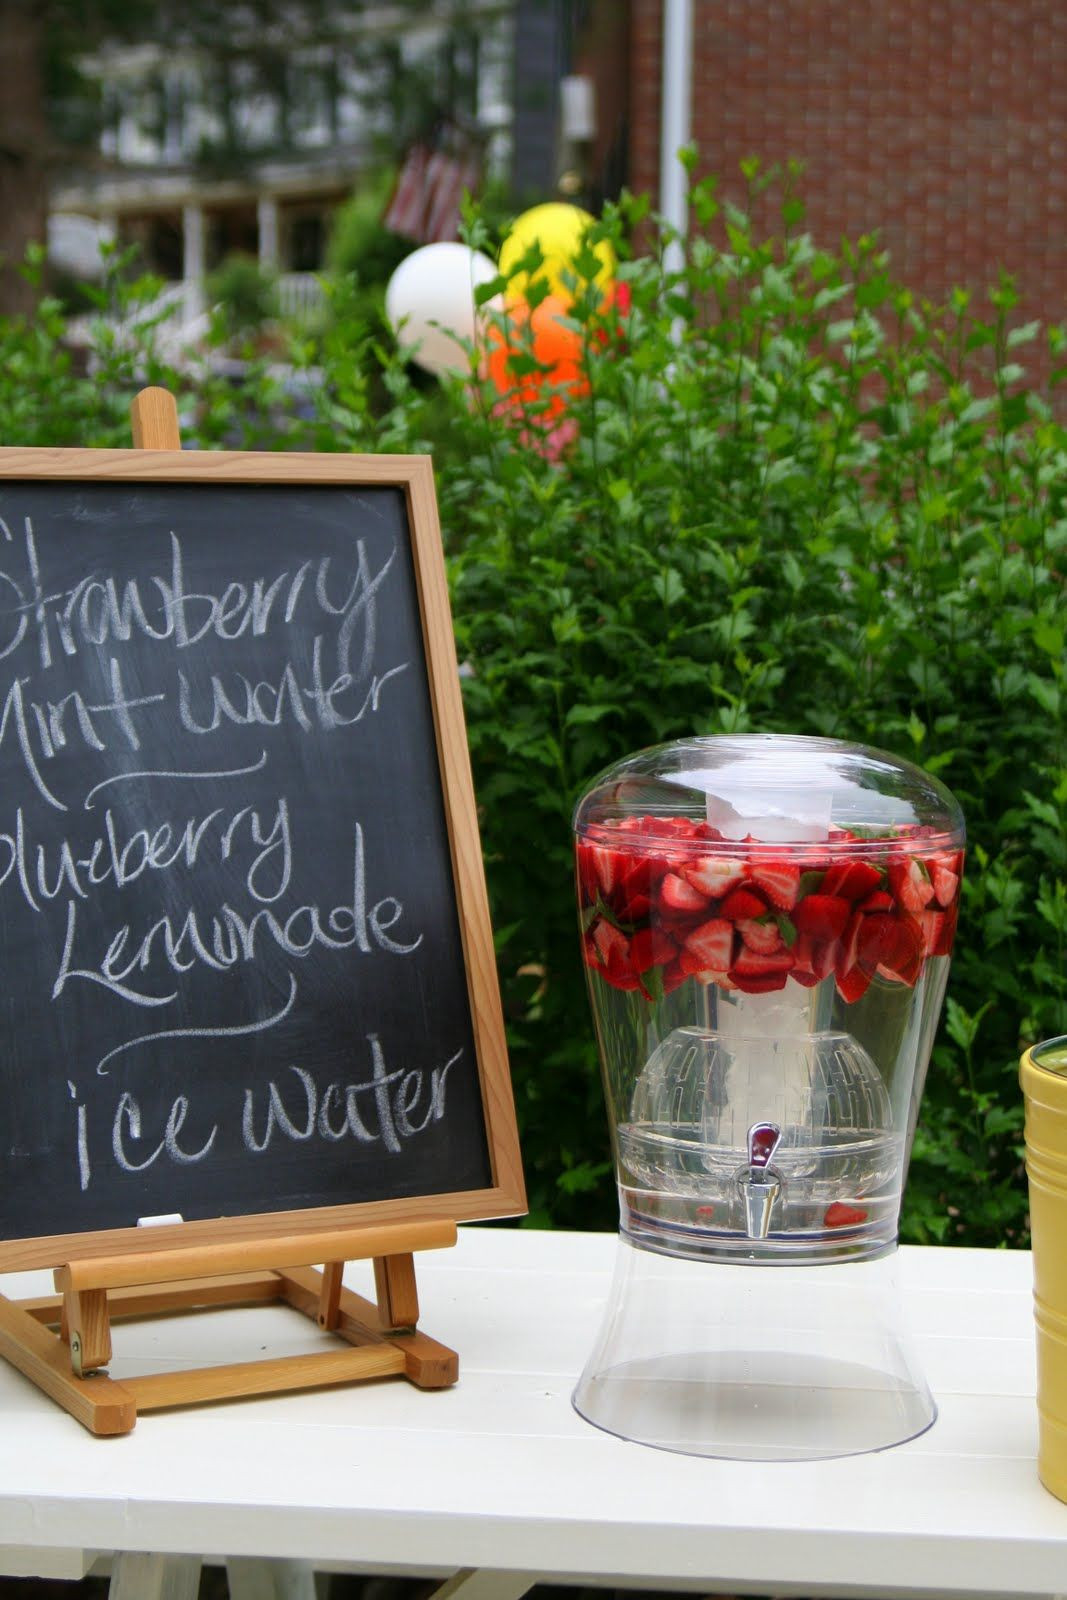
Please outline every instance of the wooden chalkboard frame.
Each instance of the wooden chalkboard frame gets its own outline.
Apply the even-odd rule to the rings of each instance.
[[[163,450],[0,447],[0,480],[136,484],[278,485],[400,488],[404,492],[428,678],[491,1173],[489,1188],[166,1224],[151,1229],[152,1252],[315,1236],[326,1230],[409,1222],[482,1220],[524,1214],[526,1201],[493,943],[431,460],[423,456]],[[143,1229],[115,1228],[0,1241],[0,1273],[53,1265],[96,1256],[119,1257],[143,1254],[147,1241]]]

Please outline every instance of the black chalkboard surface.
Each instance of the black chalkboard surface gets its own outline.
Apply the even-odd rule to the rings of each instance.
[[[136,452],[0,450],[0,1267],[65,1260],[75,1236],[100,1235],[111,1249],[144,1219],[182,1218],[152,1231],[152,1247],[263,1222],[417,1216],[489,1217],[523,1210],[522,1187],[429,464],[421,459]]]

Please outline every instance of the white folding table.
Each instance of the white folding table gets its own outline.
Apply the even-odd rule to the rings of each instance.
[[[595,1430],[573,1412],[569,1396],[595,1336],[615,1257],[613,1236],[463,1227],[458,1248],[419,1257],[421,1326],[460,1353],[460,1381],[452,1390],[421,1393],[400,1380],[144,1416],[127,1437],[94,1439],[11,1368],[0,1362],[0,1572],[80,1577],[100,1555],[112,1557],[116,1597],[191,1594],[200,1558],[231,1559],[235,1590],[248,1577],[248,1593],[309,1593],[311,1567],[439,1577],[474,1600],[513,1600],[536,1581],[701,1592],[826,1595],[1067,1595],[1067,1509],[1037,1482],[1030,1257],[1022,1252],[907,1247],[899,1254],[903,1299],[940,1412],[927,1434],[889,1451],[815,1463],[756,1463],[707,1460],[647,1449]],[[116,1326],[112,1376],[299,1352],[324,1338],[308,1320],[279,1306],[203,1313]],[[11,1296],[48,1292],[49,1274],[8,1275],[1,1287]],[[356,1264],[347,1280],[366,1293],[369,1264]],[[279,1575],[274,1591],[261,1586],[264,1573]]]

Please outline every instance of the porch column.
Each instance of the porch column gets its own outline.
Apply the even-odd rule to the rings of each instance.
[[[276,198],[264,196],[257,201],[258,257],[260,267],[271,272],[277,269],[279,262],[279,213]]]
[[[204,310],[205,249],[203,208],[196,204],[188,204],[183,209],[183,281],[185,285],[185,323],[193,321]]]

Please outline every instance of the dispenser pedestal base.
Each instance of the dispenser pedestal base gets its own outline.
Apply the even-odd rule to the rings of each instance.
[[[620,1238],[615,1278],[598,1341],[573,1396],[575,1408],[587,1421],[613,1434],[654,1447],[709,1457],[757,1460],[814,1460],[887,1448],[923,1433],[937,1417],[933,1399],[912,1353],[897,1293],[894,1252],[877,1260],[806,1266],[724,1265],[659,1255]]]

